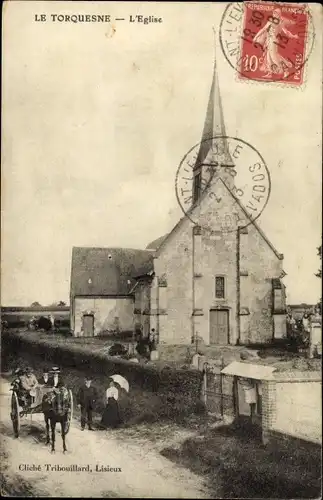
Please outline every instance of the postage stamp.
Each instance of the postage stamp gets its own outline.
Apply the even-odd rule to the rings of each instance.
[[[267,2],[247,2],[230,4],[225,11],[221,22],[220,35],[220,43],[224,54],[229,63],[237,71],[239,80],[253,80],[261,82],[281,82],[290,84],[294,86],[301,86],[304,80],[304,68],[312,50],[314,41],[314,29],[308,6],[304,4],[276,3]]]
[[[245,141],[238,138],[226,136],[216,136],[211,139],[205,140],[193,146],[183,158],[177,170],[175,186],[177,200],[185,216],[189,218],[193,223],[201,226],[201,214],[196,212],[195,207],[202,204],[202,200],[207,197],[213,200],[216,208],[214,215],[217,219],[217,226],[223,231],[229,232],[237,230],[237,225],[241,228],[246,227],[260,217],[269,200],[271,185],[270,175],[267,165],[257,149]],[[222,200],[220,179],[231,194],[235,208],[220,209]],[[205,142],[212,143],[212,156],[202,163],[197,162],[201,148]],[[196,203],[194,197],[194,178],[199,170],[201,177],[201,189],[199,199]],[[207,221],[202,228],[208,231],[213,231],[212,227]]]

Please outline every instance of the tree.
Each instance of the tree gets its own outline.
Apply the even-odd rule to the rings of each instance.
[[[50,306],[47,307],[53,308],[58,307],[62,307],[66,306],[66,302],[62,301],[58,301],[60,302],[54,302],[48,305]]]
[[[318,248],[317,246],[317,254],[322,262],[322,246],[321,244]],[[315,272],[315,276],[321,279],[322,277],[322,265],[316,274]],[[317,305],[319,310],[320,314],[322,314],[322,296],[321,298]]]
[[[321,244],[318,248],[317,246],[317,254],[322,262],[322,246]],[[315,272],[315,276],[319,278],[322,278],[322,268],[320,268],[316,274]]]
[[[32,307],[42,307],[40,303],[36,301],[32,303],[31,306]]]

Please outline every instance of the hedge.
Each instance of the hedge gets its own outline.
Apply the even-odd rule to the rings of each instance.
[[[128,379],[130,385],[157,394],[164,406],[165,414],[180,413],[189,413],[199,408],[202,380],[203,374],[197,370],[191,369],[160,368],[152,365],[142,365],[118,358],[112,357],[100,352],[89,352],[88,347],[81,344],[51,345],[51,340],[40,339],[38,341],[28,338],[28,334],[13,332],[3,332],[2,353],[4,357],[13,356],[21,356],[25,353],[40,358],[48,363],[55,364],[65,368],[75,368],[85,373],[94,376],[109,376],[116,372]]]

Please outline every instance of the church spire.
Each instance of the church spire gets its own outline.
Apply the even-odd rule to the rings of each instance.
[[[233,167],[234,165],[228,147],[227,140],[225,139],[226,133],[218,78],[216,60],[216,54],[214,54],[213,75],[206,116],[202,136],[200,147],[196,162],[194,169],[194,184],[193,197],[194,203],[199,197],[199,193],[206,184],[208,178],[210,178],[210,168],[214,174],[220,177],[227,183],[231,184],[233,177],[227,173],[226,169],[221,169],[221,167]],[[208,175],[204,175],[203,170],[208,169]],[[214,50],[216,53],[216,45],[214,39]],[[214,35],[215,31],[213,27]]]

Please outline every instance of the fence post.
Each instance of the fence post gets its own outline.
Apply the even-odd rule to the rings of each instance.
[[[223,395],[223,377],[222,370],[224,367],[224,360],[222,355],[221,357],[221,361],[220,380],[220,408],[221,418],[223,419],[224,414]]]
[[[208,364],[206,361],[203,366],[203,392],[202,390],[203,401],[206,407],[207,403],[207,368]]]

